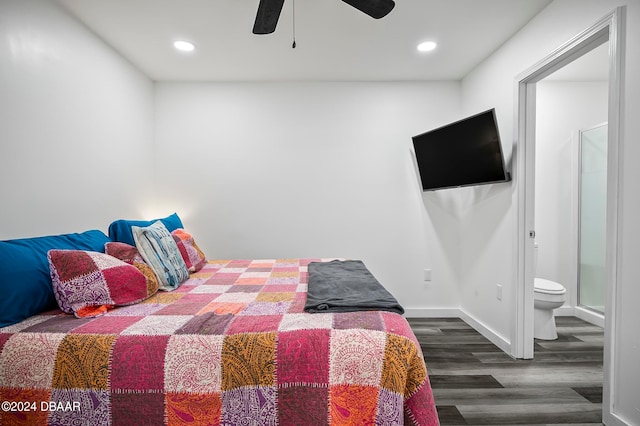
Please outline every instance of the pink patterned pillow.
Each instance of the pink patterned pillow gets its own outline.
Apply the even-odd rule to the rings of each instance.
[[[189,272],[198,272],[206,263],[206,257],[196,244],[192,235],[183,229],[175,229],[171,234],[176,243]]]
[[[77,250],[49,250],[48,258],[54,294],[61,310],[67,313],[73,313],[77,318],[98,316],[105,313],[108,309],[118,305],[127,305],[139,302],[148,297],[146,280],[144,275],[133,266],[106,254],[97,252]]]
[[[143,273],[146,279],[148,296],[155,294],[159,288],[159,282],[152,268],[148,265],[147,265],[136,247],[122,242],[109,242],[105,244],[105,253],[133,266]]]

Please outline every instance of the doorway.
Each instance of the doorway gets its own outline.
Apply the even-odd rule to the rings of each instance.
[[[609,43],[605,42],[537,83],[536,85],[535,174],[535,206],[534,210],[537,254],[537,263],[534,267],[535,277],[559,283],[566,289],[564,305],[555,311],[556,315],[573,315],[600,327],[604,327],[604,293],[605,285],[607,128],[601,124],[608,119],[608,57]]]
[[[608,109],[606,235],[606,296],[605,307],[608,316],[605,325],[603,401],[603,418],[608,418],[613,411],[614,396],[610,380],[617,374],[615,361],[616,332],[615,334],[618,260],[618,212],[619,208],[618,187],[621,178],[619,164],[620,114],[622,95],[622,79],[624,19],[624,7],[619,7],[542,60],[517,78],[517,120],[516,124],[517,132],[514,151],[515,217],[516,230],[514,244],[516,255],[515,282],[512,335],[512,355],[518,358],[533,358],[533,259],[535,232],[534,219],[535,194],[534,189],[536,102],[536,83],[604,43],[609,41],[609,98]]]

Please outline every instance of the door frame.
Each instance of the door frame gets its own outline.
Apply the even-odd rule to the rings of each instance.
[[[615,354],[617,312],[616,308],[619,295],[617,280],[620,268],[618,261],[619,241],[618,228],[620,205],[619,189],[622,181],[621,158],[621,124],[623,93],[623,79],[625,19],[625,6],[615,9],[578,35],[516,77],[514,115],[515,130],[513,150],[513,177],[515,188],[513,197],[515,233],[513,244],[515,258],[511,337],[511,355],[517,358],[532,359],[534,354],[533,323],[533,281],[534,277],[533,260],[535,230],[534,223],[535,201],[535,137],[536,115],[536,83],[605,42],[609,41],[608,132],[606,258],[607,295],[605,305],[606,317],[605,322],[603,404],[603,420],[620,424],[613,413],[614,389],[612,382],[617,373]]]

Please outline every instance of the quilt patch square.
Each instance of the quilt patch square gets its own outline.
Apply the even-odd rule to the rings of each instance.
[[[331,385],[344,384],[350,384],[368,386],[378,386],[381,378],[383,362],[382,358],[385,352],[386,335],[380,332],[359,330],[360,329],[344,330],[334,330],[331,333],[330,374],[329,380]]]
[[[139,390],[152,390],[161,391],[164,387],[164,378],[163,374],[165,355],[168,340],[168,336],[146,336],[142,339],[137,336],[119,336],[115,343],[112,355],[112,363],[119,366],[111,372],[110,381],[112,390],[134,391]]]
[[[227,291],[225,292],[230,293],[258,293],[263,289],[263,285],[252,285],[247,284],[243,285],[237,285],[229,286]]]
[[[210,294],[215,293],[219,294],[227,292],[231,287],[230,285],[213,285],[206,283],[191,290],[190,294]]]
[[[155,312],[155,315],[195,315],[203,308],[209,303],[207,302],[196,302],[194,303],[175,303],[167,306]]]
[[[268,277],[247,277],[241,276],[236,280],[234,284],[237,285],[264,285],[267,281]]]
[[[250,316],[236,316],[227,329],[227,334],[262,332],[274,330],[277,330],[279,324],[282,319],[282,315],[264,315],[257,318]]]
[[[365,311],[363,312],[355,312],[335,313],[333,321],[335,329],[346,329],[361,328],[369,330],[373,330],[384,331],[384,324],[378,311]]]
[[[222,393],[222,399],[223,411],[221,424],[225,426],[233,426],[246,424],[255,425],[275,426],[277,417],[276,408],[276,390],[271,387],[248,387],[229,390]]]
[[[239,276],[241,274],[237,273],[232,274],[230,273],[219,273],[214,276],[205,282],[205,284],[214,285],[233,285]]]
[[[0,365],[11,366],[11,370],[0,369],[0,382],[3,386],[21,388],[37,388],[46,389],[51,387],[56,359],[56,352],[65,335],[50,333],[44,334],[26,333],[14,334],[6,343],[0,356]]]
[[[144,304],[170,304],[175,302],[184,297],[184,293],[175,292],[166,292],[162,291],[155,294],[141,303]]]
[[[208,279],[215,273],[214,268],[206,268],[206,264],[200,271],[196,272],[190,274],[190,278],[198,280],[204,280]]]
[[[222,352],[222,390],[228,390],[250,386],[273,386],[275,382],[275,368],[274,361],[276,342],[276,333],[270,332],[268,333],[245,333],[225,336]]]
[[[229,263],[230,260],[226,259],[208,259],[206,264],[203,269],[204,270],[217,270],[225,266]]]
[[[377,424],[400,425],[404,423],[403,414],[403,406],[404,400],[403,396],[394,392],[391,392],[385,389],[380,389],[378,397],[378,409],[376,415],[376,420]]]
[[[51,388],[75,388],[101,390],[106,390],[109,386],[109,365],[111,349],[115,340],[115,335],[95,335],[67,334],[58,347],[53,378]]]
[[[334,385],[330,387],[329,394],[331,425],[350,425],[354,424],[363,425],[376,424],[376,407],[378,403],[378,390],[376,387],[355,385]]]
[[[50,398],[50,402],[55,408],[55,410],[50,410],[49,425],[104,425],[110,423],[110,413],[109,392],[104,390],[66,389],[53,389]]]
[[[253,260],[249,259],[235,259],[230,261],[227,265],[227,267],[232,268],[246,268],[250,266]]]
[[[33,325],[22,331],[28,332],[41,333],[67,333],[91,321],[91,318],[77,318],[72,315],[61,314],[63,315],[52,316],[46,320]]]
[[[43,315],[36,315],[28,318],[19,323],[4,327],[0,327],[0,333],[16,333],[27,329],[32,326],[49,319],[56,315],[49,315],[45,314]],[[57,313],[60,313],[59,309]]]
[[[414,392],[410,397],[406,394],[404,395],[407,399],[405,402],[405,412],[410,412],[414,418],[427,419],[438,419],[434,396],[430,389],[431,389],[430,384],[427,377],[427,381]]]
[[[299,281],[299,277],[300,273],[297,268],[274,268],[274,269],[269,277],[266,282],[269,285],[273,285],[284,284],[282,285],[291,284],[297,284]]]
[[[304,329],[331,329],[332,325],[332,318],[333,314],[330,313],[324,314],[289,313],[284,315],[279,327],[279,331],[288,331]]]
[[[191,394],[168,392],[165,397],[167,424],[174,426],[219,426],[221,423],[221,414],[222,404],[220,393],[204,394]]]
[[[298,313],[303,311],[304,309],[306,299],[301,299],[296,296],[294,299],[291,303],[287,311],[287,313]],[[312,315],[316,315],[318,314],[314,314]]]
[[[247,268],[246,272],[249,273],[267,273],[266,277],[267,277],[272,269],[272,264],[259,264],[253,263]]]
[[[298,284],[270,284],[272,285],[267,285],[263,287],[262,292],[268,293],[273,292],[295,293],[297,290]]]
[[[213,296],[209,294],[195,293],[190,293],[185,295],[180,300],[176,301],[176,304],[191,303],[196,303],[207,304],[212,301]]]
[[[271,272],[271,269],[261,270],[256,269],[258,268],[248,268],[241,274],[240,278],[268,278]]]
[[[118,334],[131,325],[140,320],[143,316],[101,316],[91,321],[72,330],[71,333],[98,334]]]
[[[223,335],[233,317],[233,315],[226,314],[224,315],[218,315],[213,312],[206,312],[195,316],[175,332],[176,335],[187,334],[196,334]]]
[[[220,302],[243,303],[249,303],[254,301],[259,293],[247,293],[241,292],[239,293],[232,293],[234,294],[228,293],[222,294],[215,299],[215,302]]]
[[[295,258],[278,258],[280,259],[275,259],[274,264],[274,268],[291,267],[295,267],[297,268],[299,266],[300,260]]]
[[[279,386],[288,384],[305,383],[324,384],[328,383],[329,373],[329,341],[330,329],[316,329],[314,330],[300,330],[278,333],[277,358],[277,371],[276,376]]]
[[[291,292],[262,292],[257,295],[256,300],[258,302],[279,302],[286,301],[288,302],[293,300],[295,293]]]
[[[0,424],[8,426],[37,425],[47,425],[48,411],[44,411],[40,409],[41,401],[49,401],[51,391],[50,390],[27,388],[11,388],[2,386],[0,389],[0,401],[4,402],[6,401],[10,402],[25,403],[32,407],[35,405],[36,410],[18,410],[14,411],[8,410],[4,410],[0,411]]]
[[[270,269],[273,267],[275,260],[273,259],[253,259],[249,266],[251,268],[263,268]]]
[[[198,316],[208,312],[213,312],[219,315],[233,314],[234,315],[238,314],[246,308],[247,304],[245,303],[220,302],[215,301],[205,306],[202,310],[198,312]]]
[[[252,302],[242,311],[241,315],[250,316],[276,315],[280,315],[284,314],[288,311],[290,306],[290,302]]]
[[[105,315],[99,318],[114,316],[129,316],[139,318],[153,314],[167,305],[163,304],[154,304],[142,302],[141,303],[133,305],[121,307],[118,307],[112,310],[108,311]]]
[[[226,274],[231,274],[235,275],[236,278],[240,276],[246,269],[246,267],[241,267],[243,266],[237,267],[233,265],[229,264],[228,265],[222,268],[218,271],[217,275],[221,275],[223,276]]]
[[[420,385],[426,378],[426,372],[420,362],[422,356],[418,354],[416,347],[409,339],[401,336],[390,334],[387,338],[384,355],[384,361],[380,385],[384,388],[394,392],[408,396],[415,392]],[[413,372],[412,376],[408,378],[408,372]],[[424,372],[419,375],[418,372]]]
[[[183,315],[150,315],[130,326],[121,333],[123,335],[170,335],[190,320],[193,316]]]
[[[165,407],[165,398],[162,393],[152,392],[111,392],[111,408],[113,421],[112,426],[131,426],[131,419],[144,419],[146,425],[160,425],[164,424]]]
[[[283,426],[318,425],[322,425],[327,423],[327,411],[329,395],[329,390],[327,386],[310,387],[300,386],[288,386],[278,388],[278,425]]]
[[[222,354],[223,336],[199,335],[177,335],[170,338],[166,351],[166,363],[164,367],[164,382],[165,390],[176,393],[206,394],[213,393],[219,393],[221,389]]]

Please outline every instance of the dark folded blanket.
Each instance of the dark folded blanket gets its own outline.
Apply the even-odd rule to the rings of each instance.
[[[378,281],[360,260],[353,260],[341,261],[335,260],[330,262],[313,262],[308,265],[308,284],[307,299],[304,310],[311,313],[332,312],[346,312],[376,310],[382,310],[404,314],[404,309],[398,302]]]

